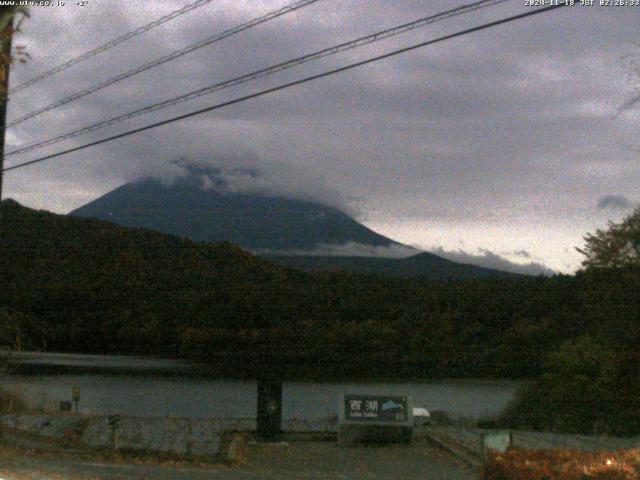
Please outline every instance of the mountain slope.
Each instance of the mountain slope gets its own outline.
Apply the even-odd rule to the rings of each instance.
[[[127,227],[144,227],[200,241],[216,242],[228,241],[247,249],[262,251],[311,250],[322,244],[345,244],[351,242],[376,247],[386,247],[400,244],[374,232],[338,210],[308,201],[287,198],[234,193],[222,193],[214,189],[202,190],[202,183],[196,174],[178,180],[171,186],[164,185],[157,180],[149,179],[124,185],[73,211],[70,215],[108,220]]]
[[[192,169],[188,176],[178,179],[170,186],[153,179],[146,179],[124,185],[73,211],[69,215],[106,220],[131,228],[141,227],[175,235],[196,241],[215,242],[228,241],[259,254],[278,264],[306,271],[340,271],[400,277],[419,277],[440,280],[516,275],[497,270],[453,262],[433,254],[418,251],[376,233],[337,209],[309,201],[280,197],[225,192],[226,185],[213,171]],[[364,249],[374,253],[388,248],[416,254],[406,258],[396,259],[373,256],[361,256]],[[359,250],[358,256],[327,256],[314,252],[329,251],[333,249],[333,254],[351,249]],[[203,178],[210,182],[212,177],[217,182],[204,189]]]
[[[78,350],[96,353],[138,353],[146,351],[173,354],[180,348],[181,335],[186,335],[189,328],[261,328],[293,316],[301,294],[293,295],[291,288],[306,287],[306,275],[271,264],[249,254],[232,244],[199,244],[190,240],[145,229],[129,229],[103,221],[66,216],[28,209],[12,201],[4,201],[1,206],[0,267],[0,307],[26,314],[54,327],[53,337],[48,340],[50,347],[70,351]]]

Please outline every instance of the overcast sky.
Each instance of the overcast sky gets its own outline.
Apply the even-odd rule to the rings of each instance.
[[[511,262],[568,272],[578,268],[583,235],[631,212],[640,201],[640,139],[640,105],[634,102],[640,80],[633,67],[640,57],[640,7],[574,7],[562,9],[434,45],[367,66],[5,174],[4,197],[12,197],[27,206],[65,213],[124,183],[149,174],[169,178],[177,172],[171,161],[179,157],[233,168],[237,165],[259,168],[279,193],[315,195],[322,201],[343,208],[371,228],[398,241],[455,258],[496,266]],[[313,5],[254,28],[13,127],[7,134],[8,150],[325,47],[467,3],[472,0],[322,0]],[[9,121],[141,64],[285,5],[287,0],[214,0],[207,5],[13,95],[9,103]],[[12,86],[191,2],[172,0],[139,1],[89,0],[83,8],[68,0],[66,6],[34,7],[15,43],[26,45],[32,59],[11,71]],[[29,154],[6,158],[6,166],[285,82],[532,8],[522,0],[513,1],[434,24],[374,45],[337,55],[133,120]]]

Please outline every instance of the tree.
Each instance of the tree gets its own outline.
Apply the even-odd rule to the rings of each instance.
[[[7,73],[10,65],[14,62],[14,58],[8,48],[11,44],[10,40],[14,33],[19,32],[21,25],[25,18],[29,18],[29,11],[28,7],[20,6],[6,6],[0,8],[0,95],[0,99],[6,97],[6,83]],[[23,45],[17,45],[15,49],[18,60],[22,63],[26,63],[30,57]]]
[[[605,431],[620,433],[636,433],[621,429],[620,418],[627,422],[633,412],[622,417],[618,415],[619,408],[615,408],[612,401],[624,393],[614,378],[618,359],[614,351],[607,345],[589,335],[584,335],[577,338],[566,341],[556,350],[549,353],[545,362],[545,373],[533,383],[527,385],[519,391],[515,399],[503,415],[502,420],[509,428],[545,430],[568,433],[581,433],[588,434]]]
[[[30,350],[37,349],[35,350],[45,351],[49,340],[53,334],[53,330],[49,324],[27,314],[0,307],[0,347],[7,347],[14,351]]]
[[[581,264],[587,268],[615,268],[640,266],[640,206],[630,215],[626,217],[619,223],[609,222],[606,230],[597,229],[594,235],[590,233],[584,237],[585,245],[583,249],[575,248],[587,258]]]

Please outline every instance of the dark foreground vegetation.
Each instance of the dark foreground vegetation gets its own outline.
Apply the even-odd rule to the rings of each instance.
[[[637,480],[640,476],[640,454],[637,450],[610,452],[588,452],[572,450],[547,450],[537,451],[512,449],[504,453],[491,453],[484,467],[483,480],[537,480],[541,479],[558,480]]]
[[[632,264],[606,268],[590,268],[573,276],[501,278],[437,282],[420,279],[398,279],[341,273],[303,273],[263,261],[230,244],[204,244],[143,229],[132,230],[101,221],[55,215],[6,201],[2,205],[0,248],[0,343],[14,348],[93,353],[116,353],[187,358],[208,364],[214,373],[235,376],[284,376],[288,378],[345,379],[464,377],[540,378],[531,384],[503,421],[511,425],[587,432],[599,429],[619,433],[640,433],[639,358],[636,345],[640,344],[640,268]]]

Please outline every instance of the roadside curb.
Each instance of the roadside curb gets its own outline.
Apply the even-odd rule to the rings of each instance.
[[[4,426],[3,433],[0,443],[8,446],[44,452],[52,452],[72,454],[81,454],[94,451],[88,447],[78,446],[67,441],[41,437]]]

